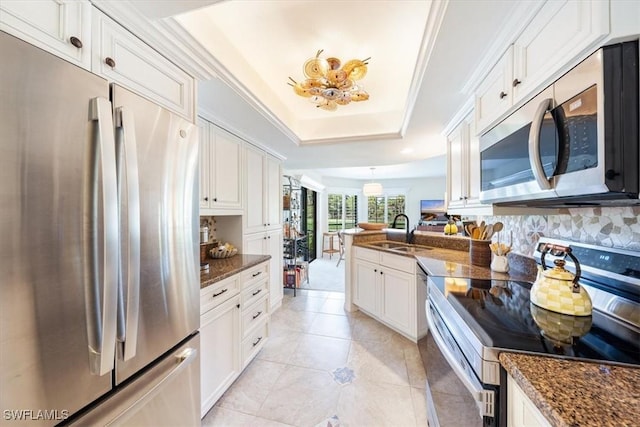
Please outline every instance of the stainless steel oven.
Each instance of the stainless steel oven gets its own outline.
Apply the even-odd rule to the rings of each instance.
[[[639,150],[638,45],[636,41],[603,47],[597,51],[486,133],[480,137],[481,187],[480,198],[483,202],[508,204],[565,206],[596,203],[612,205],[640,205]]]
[[[548,243],[570,246],[584,268],[581,283],[590,294],[594,307],[590,330],[581,329],[581,335],[561,340],[543,328],[550,324],[569,325],[576,320],[574,316],[559,315],[532,305],[529,295],[532,283],[506,280],[478,280],[466,278],[428,277],[426,308],[430,334],[439,352],[448,363],[448,368],[459,378],[475,408],[477,417],[483,426],[504,426],[506,422],[506,373],[500,365],[498,357],[503,350],[636,366],[640,365],[640,253],[542,238],[535,256],[539,263],[541,248]],[[430,402],[430,427],[440,426],[436,405]],[[428,389],[427,400],[432,399],[431,393]],[[430,374],[427,368],[427,382]]]

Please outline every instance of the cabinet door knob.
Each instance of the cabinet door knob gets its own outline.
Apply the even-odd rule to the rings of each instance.
[[[217,202],[217,198],[214,198],[213,201],[216,202]]]
[[[522,83],[519,79],[515,78],[517,79],[514,79],[512,84],[513,86],[514,87],[515,87]]]
[[[83,47],[83,45],[82,41],[78,38],[74,36],[71,36],[69,40],[70,43],[75,47],[79,49]]]
[[[204,201],[209,201],[209,198],[208,197],[204,197]]]
[[[380,271],[380,274],[383,275],[383,271]]]
[[[116,61],[109,57],[106,57],[104,61],[109,67],[114,68],[116,65]]]
[[[506,97],[507,95],[508,94],[503,91],[501,91],[499,95],[500,99],[502,99]]]

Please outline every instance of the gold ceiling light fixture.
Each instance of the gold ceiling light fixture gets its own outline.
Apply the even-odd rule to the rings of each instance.
[[[369,95],[358,81],[366,75],[369,57],[363,60],[352,59],[342,64],[340,59],[334,57],[326,58],[319,57],[324,50],[318,50],[316,56],[307,60],[302,67],[306,79],[300,83],[290,77],[288,84],[293,87],[295,94],[307,98],[319,108],[330,111],[335,111],[338,105],[346,105],[352,102],[365,101],[369,99]]]

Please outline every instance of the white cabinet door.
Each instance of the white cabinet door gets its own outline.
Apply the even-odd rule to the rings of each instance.
[[[353,297],[353,302],[362,309],[376,316],[379,312],[378,305],[378,285],[380,272],[380,268],[378,265],[356,259],[354,263],[355,285],[355,291]]]
[[[201,414],[202,418],[209,411],[224,392],[239,375],[241,371],[241,361],[240,346],[241,340],[240,317],[240,295],[236,296],[201,316],[200,338],[201,344],[200,362],[201,370]]]
[[[448,212],[453,214],[476,215],[491,215],[492,206],[480,203],[481,178],[480,173],[481,166],[480,159],[480,142],[476,132],[475,117],[473,112],[464,118],[460,124],[447,138],[448,148],[448,173],[447,180]]]
[[[242,175],[243,144],[242,140],[201,118],[198,118],[198,123],[200,135],[200,156],[199,160],[200,170],[200,203],[201,215],[242,214],[242,193],[241,189]]]
[[[482,131],[486,130],[503,114],[511,107],[513,95],[512,87],[513,65],[513,49],[510,47],[488,74],[476,91],[475,100],[475,119],[478,131]]]
[[[283,298],[283,269],[282,265],[283,251],[283,232],[279,229],[275,229],[268,232],[267,235],[268,254],[271,255],[270,264],[270,300],[272,309],[279,307]]]
[[[512,377],[508,374],[507,379],[507,427],[549,427],[550,423],[546,419],[539,410],[525,394]]]
[[[51,0],[26,1],[22,0],[1,0],[0,5],[0,29],[79,66],[89,71],[91,67],[91,4],[87,1]]]
[[[281,203],[282,199],[282,184],[281,180],[282,174],[280,161],[268,155],[265,155],[265,160],[266,164],[265,168],[266,174],[265,180],[266,184],[266,207],[265,211],[267,227],[272,228],[280,227],[282,214],[282,207]]]
[[[209,125],[207,121],[198,118],[199,146],[199,206],[201,210],[210,208],[211,191],[210,186],[210,172],[210,148]]]
[[[550,75],[559,70],[570,60],[582,54],[595,49],[599,41],[603,39],[609,32],[609,2],[600,0],[557,0],[547,2],[514,43],[514,65],[513,100],[514,104],[527,96],[544,84]]]
[[[266,232],[247,234],[244,237],[242,253],[246,254],[261,255],[271,255],[269,262],[269,283],[271,308],[276,309],[281,303],[283,297],[282,258],[282,230],[276,229]]]
[[[415,275],[405,273],[391,269],[386,268],[381,270],[382,285],[381,293],[380,316],[382,320],[406,333],[415,337],[416,331],[416,284]]]
[[[242,193],[241,189],[242,169],[242,152],[243,145],[241,140],[235,136],[219,128],[214,125],[210,124],[210,129],[209,136],[212,149],[210,152],[210,164],[212,168],[210,175],[211,182],[210,185],[213,189],[213,203],[211,206],[215,209],[242,209]]]
[[[480,145],[480,140],[477,131],[477,126],[472,113],[469,117],[468,128],[468,134],[467,153],[466,157],[467,161],[467,197],[465,206],[471,208],[479,206],[486,207],[486,205],[482,205],[480,201],[481,181],[481,168]]]
[[[465,148],[466,123],[462,122],[447,138],[448,150],[447,158],[448,164],[447,184],[448,204],[448,209],[453,208],[465,207],[466,190],[465,186],[467,169],[464,164]]]
[[[249,233],[266,230],[265,211],[265,202],[266,196],[264,188],[263,178],[265,174],[264,169],[264,154],[259,150],[248,147],[245,151],[245,167],[246,175],[245,184],[246,186],[245,191],[246,199],[244,221],[245,223],[244,232]]]
[[[91,68],[93,72],[130,89],[177,113],[191,121],[195,121],[194,94],[194,79],[167,59],[115,22],[95,8],[92,9],[92,51]]]

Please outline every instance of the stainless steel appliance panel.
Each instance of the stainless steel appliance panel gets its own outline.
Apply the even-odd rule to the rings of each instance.
[[[53,411],[37,424],[41,426],[53,425],[111,389],[111,375],[92,374],[90,362],[95,360],[97,348],[94,341],[102,335],[103,308],[104,244],[117,242],[113,224],[108,229],[103,226],[104,217],[98,213],[104,203],[99,127],[111,130],[108,83],[104,80],[0,31],[0,51],[2,55],[0,74],[0,234],[0,404],[1,410],[18,411],[13,415],[4,413],[0,423],[14,426],[30,424],[39,409]],[[97,98],[107,107],[108,123],[98,123],[90,118],[92,100]],[[110,355],[105,350],[106,363],[113,363],[113,342]],[[14,421],[20,412],[27,419],[23,422]]]
[[[151,426],[155,427],[200,426],[200,379],[199,346],[200,337],[199,333],[174,350],[142,375],[135,378],[81,417],[73,421],[71,426]]]
[[[118,114],[124,112],[133,119],[116,130],[116,140],[122,143],[122,138],[127,132],[135,134],[138,190],[140,196],[139,217],[140,254],[139,259],[140,282],[139,295],[139,312],[137,331],[130,331],[118,349],[116,361],[116,384],[120,383],[165,353],[176,344],[195,332],[199,326],[198,214],[198,150],[197,129],[195,125],[141,97],[117,85],[112,85],[112,96],[117,126],[122,124]],[[124,360],[128,342],[136,334],[135,356]],[[127,291],[123,290],[123,297],[127,306]],[[128,238],[123,231],[122,239]]]

